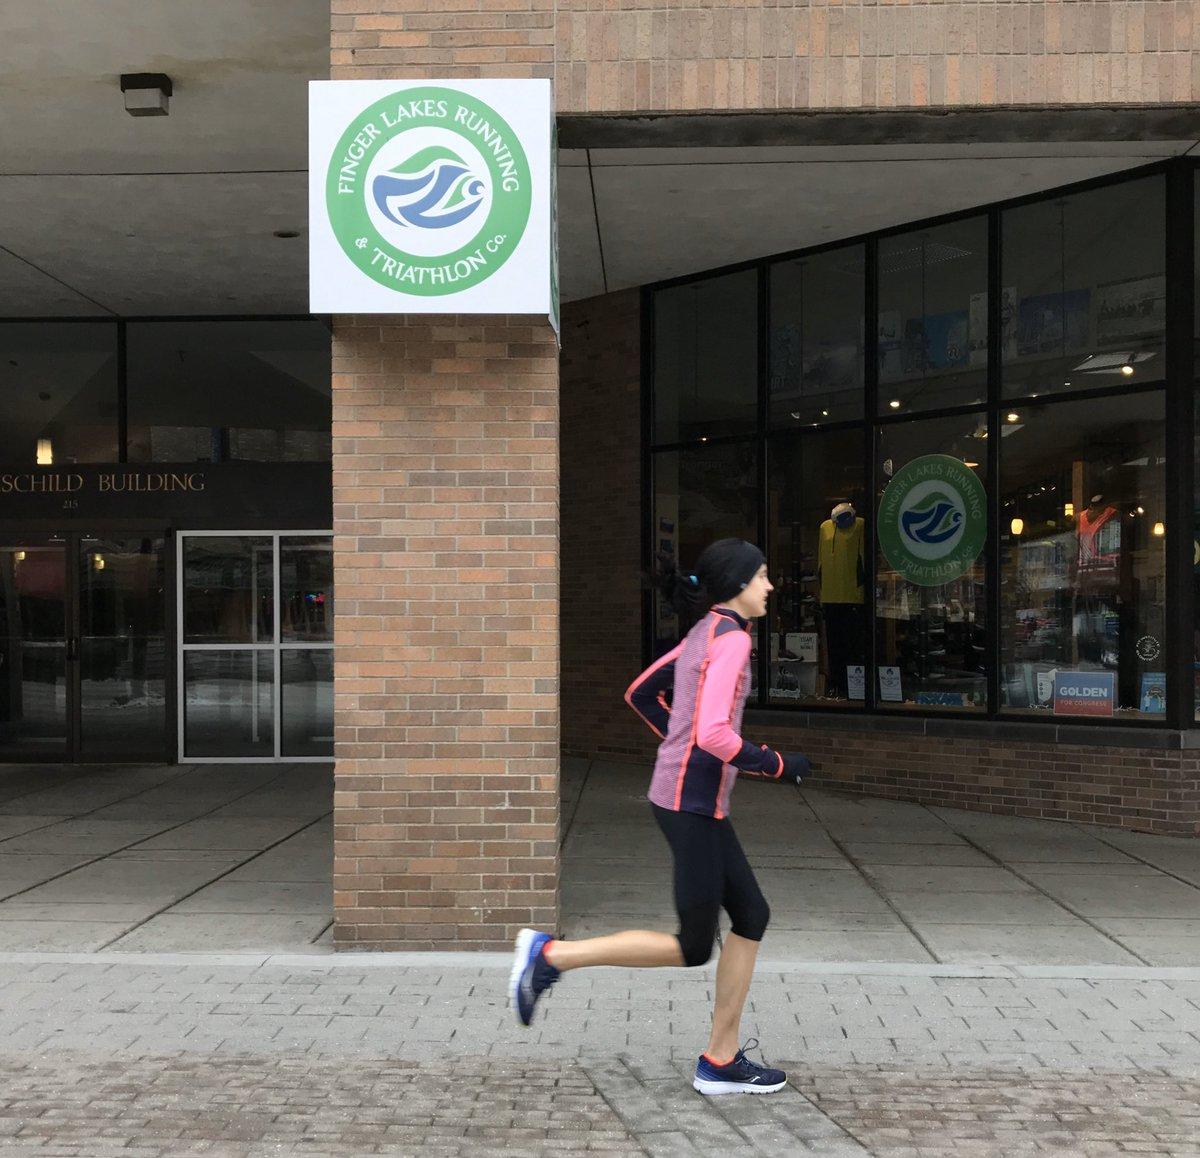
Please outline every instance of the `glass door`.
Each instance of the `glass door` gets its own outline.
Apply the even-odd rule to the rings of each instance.
[[[76,759],[84,761],[145,759],[160,760],[167,756],[167,694],[166,581],[163,534],[77,535],[73,552],[77,593],[73,634],[74,691],[78,707],[76,718]]]
[[[7,762],[69,758],[68,601],[67,543],[65,539],[0,539],[0,760]]]

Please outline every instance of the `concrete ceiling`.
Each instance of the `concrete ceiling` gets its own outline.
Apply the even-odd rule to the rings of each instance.
[[[54,0],[3,0],[0,17],[0,317],[306,312],[306,81],[327,75],[328,0]],[[563,297],[569,300],[824,241],[1131,167],[1189,150],[1195,139],[979,144],[762,145],[755,147],[614,147],[565,149],[560,156],[560,233]],[[117,77],[128,71],[163,71],[176,87],[168,117],[129,117],[124,110]],[[276,230],[301,230],[298,239],[278,240]]]

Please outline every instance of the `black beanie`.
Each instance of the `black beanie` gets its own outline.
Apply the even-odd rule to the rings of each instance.
[[[695,573],[701,587],[716,604],[737,596],[754,577],[764,562],[763,553],[758,547],[742,539],[729,538],[715,541],[703,551],[696,562]]]

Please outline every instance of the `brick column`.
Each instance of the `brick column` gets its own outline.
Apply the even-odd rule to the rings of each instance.
[[[344,948],[497,948],[525,924],[554,928],[557,917],[558,829],[558,360],[553,335],[540,318],[337,318],[334,325],[333,442],[336,620],[335,944]]]
[[[558,362],[556,345],[545,318],[413,317],[334,318],[333,429],[336,645],[335,945],[363,949],[498,948],[526,923],[554,929],[557,918],[558,840]],[[331,78],[338,79],[553,77],[554,6],[551,0],[478,0],[423,4],[416,0],[331,0]]]

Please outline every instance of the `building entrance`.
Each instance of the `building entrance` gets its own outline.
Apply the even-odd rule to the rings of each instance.
[[[116,533],[80,531],[0,537],[0,761],[117,761],[170,759],[168,722],[170,650],[166,634],[167,580],[164,532],[123,530]]]

